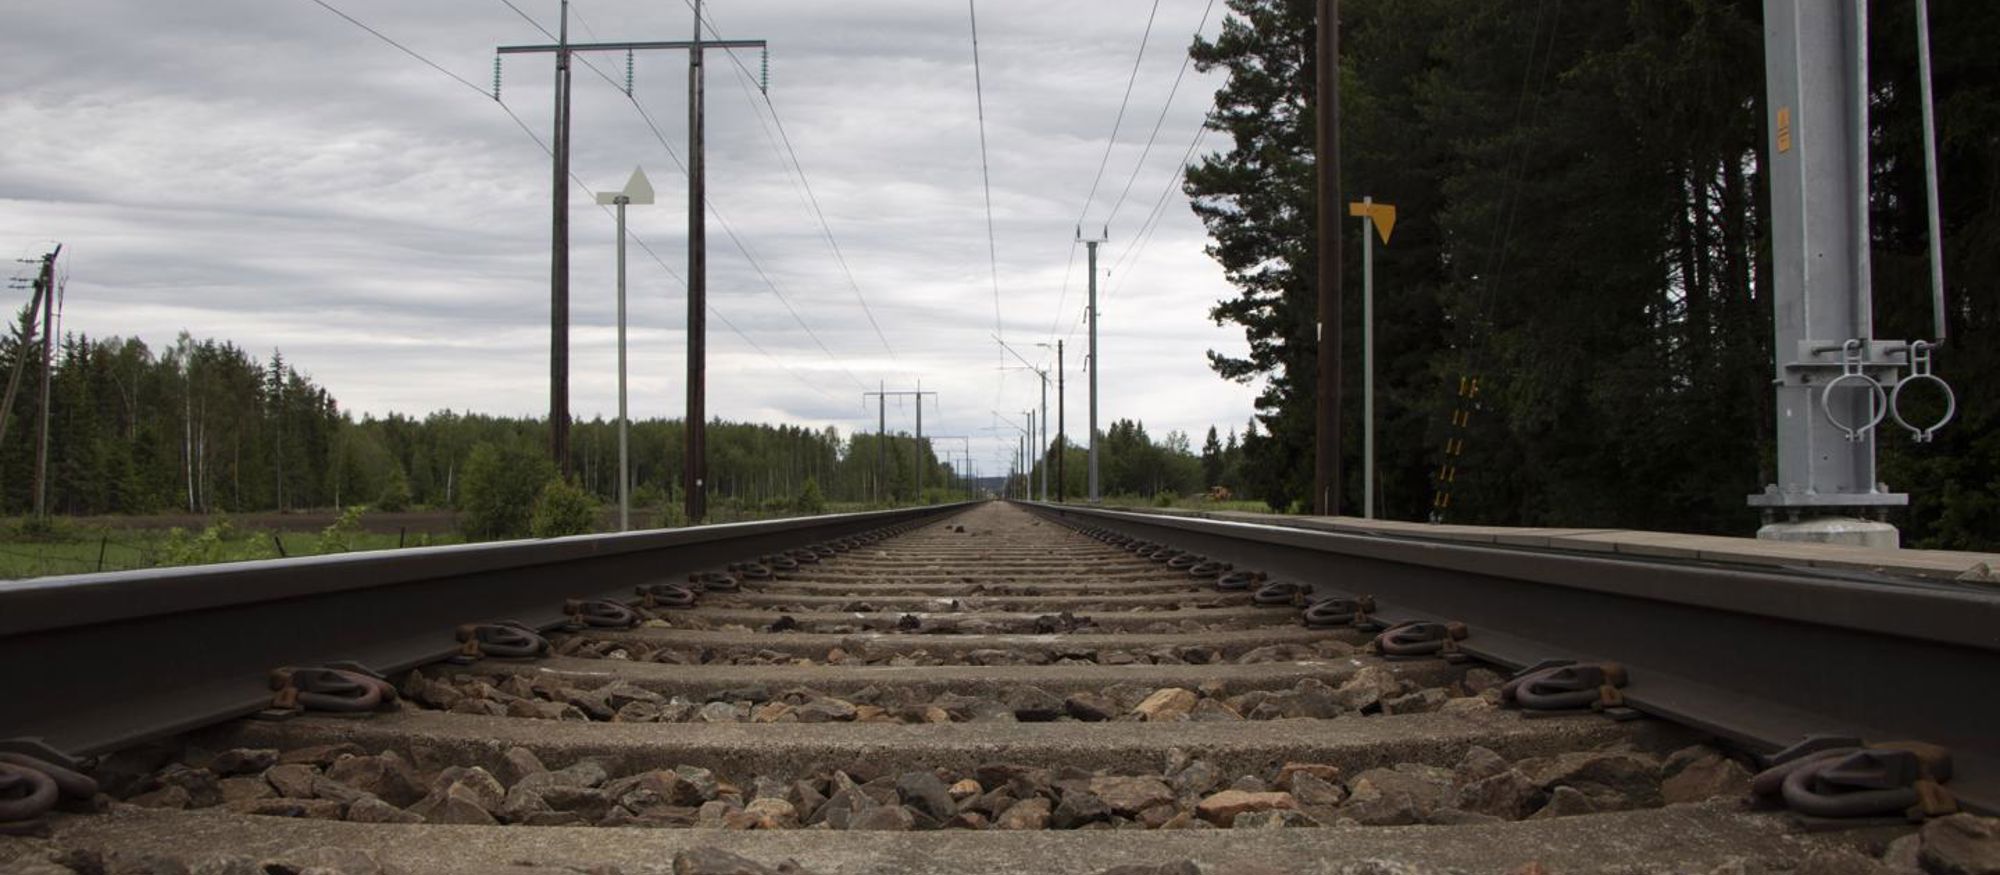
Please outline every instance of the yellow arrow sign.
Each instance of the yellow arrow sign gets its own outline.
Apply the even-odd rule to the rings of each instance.
[[[1355,217],[1367,217],[1372,219],[1384,245],[1388,245],[1397,217],[1397,211],[1395,206],[1385,203],[1355,202],[1350,204],[1350,216]]]

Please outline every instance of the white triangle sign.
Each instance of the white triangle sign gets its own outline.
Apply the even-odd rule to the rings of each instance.
[[[640,167],[636,167],[623,192],[627,196],[629,204],[638,205],[649,205],[654,203],[655,193],[648,179]]]

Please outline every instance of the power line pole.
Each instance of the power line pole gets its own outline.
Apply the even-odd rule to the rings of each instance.
[[[1035,497],[1034,476],[1038,467],[1045,467],[1038,464],[1034,457],[1034,450],[1024,445],[1024,454],[1023,458],[1025,479],[1024,483],[1028,496],[1031,500]],[[1035,442],[1037,433],[1035,413],[1035,409],[1031,408],[1024,412],[1028,426],[1025,444],[1031,444]]]
[[[1047,439],[1047,398],[1049,383],[1049,375],[1046,368],[1035,366],[995,334],[994,338],[1006,352],[1012,355],[1039,378],[1041,383],[1041,429],[1039,433],[1035,431],[1031,416],[1029,437],[1031,442],[1037,443],[1036,452],[1041,458],[1035,464],[1040,468],[1041,484],[1041,497],[1045,502],[1048,497],[1048,486],[1046,457]],[[1031,468],[1028,472],[1032,475],[1035,469]],[[1047,344],[1036,344],[1041,347]]]
[[[1064,362],[1063,341],[1058,339],[1057,344],[1058,365],[1057,372],[1057,392],[1058,396],[1057,413],[1056,468],[1056,503],[1063,503],[1065,496],[1065,484],[1066,434],[1065,426],[1066,410],[1064,391]]]
[[[42,307],[43,296],[49,291],[44,283],[45,272],[39,268],[27,287],[32,289],[31,298],[26,312],[27,316],[26,324],[16,329],[18,355],[10,376],[4,398],[0,403],[0,444],[4,444],[22,377],[26,371],[28,362],[28,350],[33,349]],[[20,259],[24,263],[45,263],[52,260],[60,250],[59,244],[56,251],[39,259]],[[9,288],[18,289],[22,287],[16,280]]]
[[[567,0],[563,1],[563,18],[556,45],[499,46],[499,55],[553,53],[557,58],[556,129],[554,148],[554,227],[552,287],[552,450],[563,473],[568,474],[568,234],[567,185],[569,174],[570,69],[572,56],[579,52],[633,52],[651,50],[687,50],[690,54],[689,101],[689,232],[688,405],[683,480],[689,524],[698,523],[705,515],[705,197],[702,54],[706,48],[765,48],[764,40],[706,40],[701,37],[702,20],[699,0],[694,0],[695,27],[694,40],[571,44],[567,40]]]
[[[1087,311],[1088,325],[1088,344],[1087,359],[1089,404],[1088,477],[1088,499],[1093,505],[1100,500],[1099,483],[1098,416],[1098,382],[1099,370],[1097,284],[1098,278],[1097,258],[1098,246],[1107,239],[1108,233],[1093,239],[1082,239],[1079,231],[1078,238],[1087,245],[1089,278]]]
[[[915,439],[913,449],[913,463],[916,470],[914,503],[920,505],[924,504],[923,492],[924,471],[927,466],[922,424],[923,393],[920,389],[922,381],[918,381],[919,390],[915,395]]]
[[[57,295],[54,268],[57,255],[61,249],[59,245],[56,250],[45,257],[40,274],[43,330],[42,355],[42,372],[39,435],[36,458],[36,471],[34,487],[34,508],[37,517],[45,517],[47,513],[47,473],[48,451],[51,416],[51,399],[54,301]]]
[[[1317,350],[1316,427],[1313,506],[1317,514],[1331,516],[1339,514],[1341,437],[1342,273],[1339,133],[1338,0],[1319,0],[1315,82],[1316,89],[1317,289],[1318,340]]]
[[[875,472],[875,483],[876,501],[880,500],[882,484],[886,474],[886,449],[888,437],[886,431],[886,383],[878,380],[878,419],[877,462]]]
[[[689,110],[688,144],[689,154],[687,328],[686,451],[684,455],[685,513],[690,525],[697,524],[705,517],[706,493],[705,331],[706,297],[704,83],[701,0],[694,0],[694,42],[689,48],[688,104]]]
[[[969,447],[970,437],[961,435],[933,435],[927,440],[931,443],[942,440],[959,440],[964,442],[963,448],[964,455],[969,459],[970,452]],[[951,470],[954,478],[963,481],[955,462],[956,457],[951,455],[952,451],[946,450],[947,463]],[[953,484],[954,488],[962,486],[962,482]]]
[[[571,57],[567,37],[568,0],[562,0],[556,53],[552,202],[550,437],[550,450],[561,475],[567,478],[570,472],[568,387],[569,329],[569,227],[568,197],[570,168]]]
[[[916,439],[918,443],[915,462],[917,492],[915,498],[919,504],[922,500],[922,488],[924,463],[922,440],[922,405],[924,396],[937,397],[938,392],[921,390],[920,380],[916,390],[882,390],[862,393],[864,398],[871,397],[878,397],[878,433],[880,441],[885,444],[888,439],[886,433],[886,398],[891,396],[915,398],[917,407],[916,414]],[[881,447],[878,445],[878,471],[881,467]]]

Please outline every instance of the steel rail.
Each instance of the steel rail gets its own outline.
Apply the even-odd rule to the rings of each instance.
[[[1949,786],[1969,808],[2000,812],[2000,698],[1991,694],[2000,673],[2000,590],[1929,582],[1844,579],[1819,573],[1765,570],[1372,535],[1024,502],[1023,506],[1048,518],[1108,529],[1312,585],[1315,596],[1373,596],[1385,621],[1412,619],[1462,621],[1472,632],[1459,646],[1472,656],[1516,669],[1551,659],[1619,662],[1631,672],[1624,696],[1631,708],[1722,737],[1757,753],[1769,753],[1813,734],[1838,734],[1873,740],[1920,740],[1949,747],[1956,772]]]
[[[269,671],[349,660],[385,674],[445,659],[458,649],[453,632],[462,623],[515,620],[546,631],[564,623],[563,601],[575,598],[629,598],[636,584],[684,580],[687,574],[809,543],[947,515],[965,504],[650,531],[41,578],[0,584],[0,738],[36,738],[72,757],[101,754],[263,710],[270,702]]]

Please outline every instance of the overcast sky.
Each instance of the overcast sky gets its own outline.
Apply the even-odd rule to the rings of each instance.
[[[709,413],[727,419],[874,429],[863,388],[937,390],[926,433],[971,436],[980,472],[995,473],[1014,445],[994,437],[992,410],[1019,411],[1039,402],[1039,381],[1023,371],[1002,371],[996,331],[1031,361],[1054,360],[1039,344],[1067,340],[1071,434],[1085,433],[1084,258],[1073,231],[1110,226],[1101,255],[1102,422],[1139,417],[1155,434],[1243,423],[1255,389],[1221,381],[1205,366],[1204,351],[1241,352],[1241,332],[1209,322],[1208,306],[1230,293],[1173,178],[1219,81],[1190,70],[1170,105],[1167,97],[1199,21],[1215,34],[1223,8],[1206,0],[1162,0],[1097,196],[1086,209],[1154,0],[988,0],[977,7],[997,263],[997,297],[983,195],[970,18],[965,3],[874,0],[714,0],[705,7],[722,37],[770,41],[770,105],[754,89],[759,54],[712,55],[708,75]],[[501,0],[327,0],[475,86],[452,80],[310,0],[68,0],[16,10],[0,38],[9,87],[0,106],[0,253],[23,258],[64,242],[65,331],[139,336],[159,350],[181,330],[288,357],[357,414],[457,409],[512,415],[547,414],[551,170],[547,153],[490,98],[495,46],[547,41]],[[635,247],[629,272],[633,416],[679,416],[685,407],[686,53],[659,51],[635,57],[634,101],[623,95],[624,54],[592,58],[615,84],[580,66],[574,86],[572,218],[572,411],[582,418],[616,413],[613,223],[584,189],[615,190],[641,164],[660,193],[656,206],[631,208],[630,229],[660,260]],[[572,6],[572,40],[686,40],[693,15],[681,1],[580,0]],[[515,54],[504,63],[501,99],[538,138],[549,139],[552,59]],[[779,137],[781,122],[851,275],[842,270]],[[523,13],[554,29],[556,0],[513,0]],[[889,407],[891,429],[911,427],[909,404]]]

